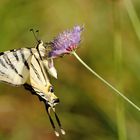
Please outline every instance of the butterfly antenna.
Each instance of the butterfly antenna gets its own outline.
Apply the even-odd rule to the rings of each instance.
[[[39,38],[38,40],[39,30],[34,31],[34,29],[30,29],[30,32],[32,32],[34,37],[37,42],[40,42]],[[37,34],[36,35],[36,33],[37,33]]]
[[[50,109],[52,108],[48,107],[46,108],[47,112],[47,113],[49,117],[49,119],[54,130],[56,136],[59,137],[59,133],[57,132],[53,121],[50,114]]]
[[[55,111],[55,108],[52,108],[55,115],[56,120],[58,124],[58,125],[60,128],[62,134],[65,135],[65,133],[64,129],[63,129],[59,118]]]
[[[39,41],[38,37],[39,39],[39,30],[36,30],[35,33],[36,33],[36,37],[38,40]]]
[[[36,32],[37,39],[39,36],[39,30],[34,31]]]

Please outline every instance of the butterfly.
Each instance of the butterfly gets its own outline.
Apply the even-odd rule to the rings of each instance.
[[[49,117],[50,122],[53,128],[56,135],[57,136],[59,136],[59,132],[57,131],[54,123],[50,114],[51,109],[53,111],[57,122],[61,132],[64,136],[65,132],[62,127],[59,119],[55,111],[55,105],[59,103],[59,99],[54,93],[54,88],[52,84],[50,82],[50,76],[52,76],[57,79],[57,72],[53,64],[53,59],[47,57],[48,49],[48,45],[47,45],[40,40],[37,40],[37,44],[35,48],[26,48],[14,49],[9,51],[1,52],[0,55],[0,81],[15,86],[24,86],[26,90],[28,90],[33,94],[37,95],[39,97],[40,101],[43,101],[45,105],[47,113]]]

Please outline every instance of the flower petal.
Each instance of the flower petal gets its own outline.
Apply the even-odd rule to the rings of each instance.
[[[54,40],[50,42],[51,50],[49,53],[49,57],[54,58],[61,56],[65,54],[69,54],[73,51],[76,50],[81,40],[81,32],[83,31],[83,27],[79,26],[74,26],[72,30],[67,30],[61,33],[55,38],[54,39]]]

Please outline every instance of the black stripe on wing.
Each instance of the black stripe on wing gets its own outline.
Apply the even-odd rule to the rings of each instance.
[[[3,58],[5,61],[7,65],[9,65],[12,70],[15,71],[16,75],[17,74],[22,78],[24,77],[20,74],[18,72],[16,68],[12,63],[10,59],[9,59],[7,54],[5,53],[3,56]]]
[[[8,78],[9,78],[7,74],[1,71],[0,70],[0,75],[5,77]]]
[[[0,58],[0,63],[3,67],[7,68],[3,60]]]
[[[32,63],[31,62],[31,67],[37,76],[40,81],[41,78],[38,72]]]
[[[31,85],[30,85],[26,83],[23,85],[26,90],[30,91],[33,95],[37,95],[40,101],[43,101],[46,105],[46,100],[43,98],[38,94],[36,92]]]
[[[9,51],[12,52],[13,56],[15,57],[16,61],[19,61],[19,58],[17,54],[17,50],[13,49]]]
[[[34,56],[41,70],[43,76],[45,80],[46,81],[47,81],[45,76],[44,73],[44,72],[41,65],[39,61],[36,57],[34,54]]]
[[[4,52],[0,52],[0,56],[4,54]]]
[[[29,70],[29,65],[25,57],[25,55],[22,49],[21,48],[20,52],[22,60],[27,69]]]

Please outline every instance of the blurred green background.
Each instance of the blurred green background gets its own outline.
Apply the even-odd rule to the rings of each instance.
[[[84,25],[85,29],[82,35],[82,40],[80,46],[77,52],[85,62],[95,70],[99,74],[121,91],[135,103],[140,106],[140,22],[140,0],[68,0],[0,0],[0,51],[4,51],[16,48],[27,47],[35,47],[35,40],[33,36],[29,31],[30,28],[39,29],[40,31],[39,37],[44,41],[49,41],[60,32],[75,25]],[[66,135],[56,139],[52,129],[43,103],[39,102],[38,98],[32,95],[22,87],[17,87],[17,88],[1,83],[0,86],[0,140],[55,140],[59,139],[66,140],[136,140],[140,139],[140,113],[135,109],[123,100],[116,96],[114,92],[82,66],[73,56],[65,56],[62,60],[62,58],[55,60],[55,64],[58,72],[58,81],[52,78],[51,81],[55,88],[55,94],[60,98],[61,102],[56,108],[64,128],[66,131]]]

